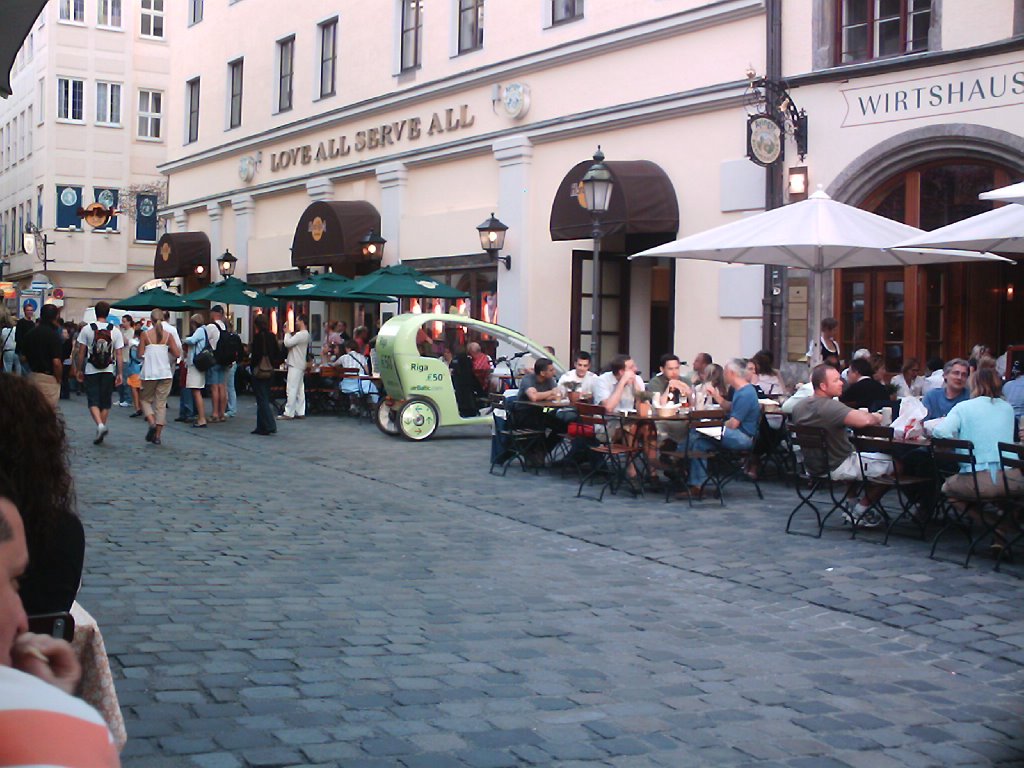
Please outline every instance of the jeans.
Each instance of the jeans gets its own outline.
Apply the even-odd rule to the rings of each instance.
[[[256,431],[265,433],[276,432],[276,419],[270,396],[271,379],[258,379],[254,377],[251,382],[257,405],[257,418]]]
[[[234,416],[236,412],[236,395],[235,382],[237,367],[237,363],[232,363],[230,367],[226,370],[226,378],[225,382],[227,390],[227,398],[225,416]]]
[[[193,419],[196,415],[192,390],[182,387],[180,391],[179,400],[179,418],[184,419]]]
[[[131,404],[132,402],[131,389],[127,382],[127,375],[125,375],[124,380],[118,389],[120,403],[126,403]]]
[[[8,373],[21,373],[21,365],[16,353],[14,350],[8,350],[3,352],[3,357],[4,371]]]
[[[720,441],[705,435],[691,432],[690,437],[690,450],[697,451],[709,451],[719,446],[736,450],[742,450],[752,448],[753,438],[738,429],[733,429],[726,427]],[[707,479],[707,459],[690,459],[689,485],[694,486],[702,486]]]

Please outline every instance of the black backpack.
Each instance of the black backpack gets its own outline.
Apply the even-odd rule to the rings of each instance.
[[[91,323],[90,327],[93,332],[94,338],[89,350],[88,362],[96,369],[105,369],[113,363],[114,357],[114,346],[112,336],[113,324],[107,323],[105,328],[99,328],[96,323]]]
[[[242,342],[239,335],[225,328],[221,330],[217,346],[214,351],[214,356],[217,364],[227,368],[241,359],[243,348]]]

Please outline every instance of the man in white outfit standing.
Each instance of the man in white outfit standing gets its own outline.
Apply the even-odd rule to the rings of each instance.
[[[307,328],[307,323],[304,315],[298,315],[295,320],[295,333],[285,333],[284,344],[287,354],[286,360],[287,372],[287,399],[283,419],[305,418],[304,376],[307,354],[311,338]]]

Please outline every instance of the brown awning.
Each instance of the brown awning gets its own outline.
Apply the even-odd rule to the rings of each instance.
[[[355,265],[368,260],[363,257],[359,240],[372,231],[380,233],[380,215],[373,205],[365,201],[317,201],[308,206],[300,218],[293,237],[291,263],[296,267],[330,266],[344,274],[346,265]]]
[[[609,211],[601,217],[601,231],[604,236],[615,235],[659,234],[675,238],[679,224],[678,204],[673,186],[666,173],[655,163],[644,160],[632,161],[605,161],[614,181]],[[579,202],[579,184],[594,160],[582,161],[571,169],[560,184],[551,209],[550,224],[551,239],[556,241],[590,239],[594,230],[591,215]]]
[[[211,246],[208,236],[202,232],[179,232],[164,234],[157,243],[154,264],[154,276],[161,279],[178,277],[191,274],[197,265],[202,265],[209,270],[211,265]]]

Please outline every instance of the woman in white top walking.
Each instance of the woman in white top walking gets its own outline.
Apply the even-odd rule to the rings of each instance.
[[[175,338],[163,328],[164,312],[159,309],[153,309],[151,315],[154,326],[140,336],[139,353],[143,360],[141,376],[142,382],[141,400],[143,412],[149,426],[146,436],[146,440],[156,445],[161,445],[161,435],[166,422],[166,402],[171,389],[173,374],[172,361],[181,356],[181,350]]]

